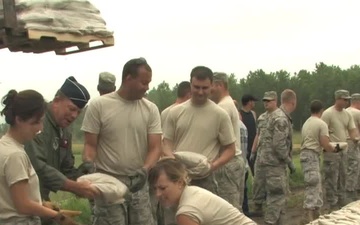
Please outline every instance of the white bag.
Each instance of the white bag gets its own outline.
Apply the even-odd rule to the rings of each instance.
[[[197,153],[191,152],[175,152],[174,155],[176,159],[180,161],[186,166],[188,174],[191,179],[200,179],[205,177],[209,175],[211,167],[211,165],[208,160],[206,156]]]
[[[90,174],[84,175],[78,178],[77,181],[90,181],[94,187],[95,187],[101,192],[101,196],[96,197],[94,200],[95,200],[95,204],[100,205],[110,205],[123,203],[125,200],[125,196],[128,192],[128,187],[123,183],[114,177],[103,173],[94,173]]]
[[[330,142],[331,145],[335,148],[338,143],[340,148],[340,149],[345,150],[346,150],[348,146],[347,142]]]

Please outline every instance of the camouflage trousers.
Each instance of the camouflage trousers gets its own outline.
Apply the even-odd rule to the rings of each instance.
[[[34,215],[34,217],[16,218],[4,219],[0,219],[0,224],[3,225],[41,225],[41,221],[39,217],[35,217]]]
[[[322,186],[321,181],[320,158],[319,154],[311,150],[302,150],[300,154],[300,161],[302,168],[304,176],[304,181],[305,187],[303,208],[312,210],[321,208],[323,205]]]
[[[346,150],[338,153],[324,152],[323,168],[324,176],[325,202],[331,207],[342,206],[345,204],[346,190],[346,186],[347,164],[347,155]]]
[[[282,225],[284,220],[286,203],[287,185],[287,178],[286,165],[272,166],[260,164],[255,162],[254,190],[254,204],[262,204],[265,199],[266,205],[266,209],[264,217],[265,224],[277,224]]]
[[[156,225],[155,219],[153,213],[152,206],[150,200],[149,187],[147,183],[141,190],[135,193],[131,193],[129,198],[130,199],[121,204],[107,205],[97,205],[95,202],[94,213],[94,219],[91,225]],[[129,187],[131,181],[128,177],[122,176],[117,178],[121,181]]]
[[[346,187],[346,194],[347,202],[349,202],[357,200],[357,190],[359,174],[359,168],[360,170],[359,164],[360,158],[359,149],[359,145],[350,140],[351,141],[348,141],[347,164],[347,168]]]

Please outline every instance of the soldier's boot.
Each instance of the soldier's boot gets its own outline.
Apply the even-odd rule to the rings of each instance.
[[[254,213],[253,211],[254,217],[259,217],[263,216],[263,213],[262,204],[254,204]]]

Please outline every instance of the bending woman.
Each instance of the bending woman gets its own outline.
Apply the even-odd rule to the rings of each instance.
[[[39,188],[39,181],[36,173],[24,149],[24,143],[33,139],[38,132],[42,130],[42,123],[46,106],[45,100],[41,94],[33,90],[26,90],[18,93],[12,89],[3,99],[4,108],[1,112],[1,116],[5,116],[5,120],[10,126],[6,134],[0,140],[0,224],[5,225],[15,224],[20,225],[41,225],[40,217],[51,218],[59,224],[75,225],[76,223],[69,218],[56,211],[43,206],[42,205]]]
[[[257,224],[247,217],[225,200],[202,188],[194,186],[187,186],[187,173],[185,169],[185,166],[175,159],[166,158],[159,161],[149,172],[149,183],[154,189],[157,198],[162,206],[174,208],[176,212],[176,220],[178,225],[255,225]]]

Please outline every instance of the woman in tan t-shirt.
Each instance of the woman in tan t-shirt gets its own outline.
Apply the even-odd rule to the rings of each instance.
[[[33,90],[26,90],[18,93],[12,89],[2,100],[4,107],[0,114],[5,117],[6,123],[10,125],[7,132],[0,140],[0,224],[5,225],[15,224],[20,225],[41,225],[40,217],[52,219],[59,224],[66,225],[77,224],[69,218],[54,210],[42,205],[39,188],[39,181],[36,173],[24,149],[24,143],[33,139],[38,132],[42,130],[43,125],[42,123],[46,106],[45,100],[41,94]]]
[[[172,208],[175,210],[176,220],[178,225],[255,225],[257,224],[247,217],[225,200],[202,188],[194,186],[187,186],[187,173],[184,165],[175,159],[171,158],[164,158],[157,163],[149,172],[149,182],[155,193],[157,198],[162,206],[168,208]]]

